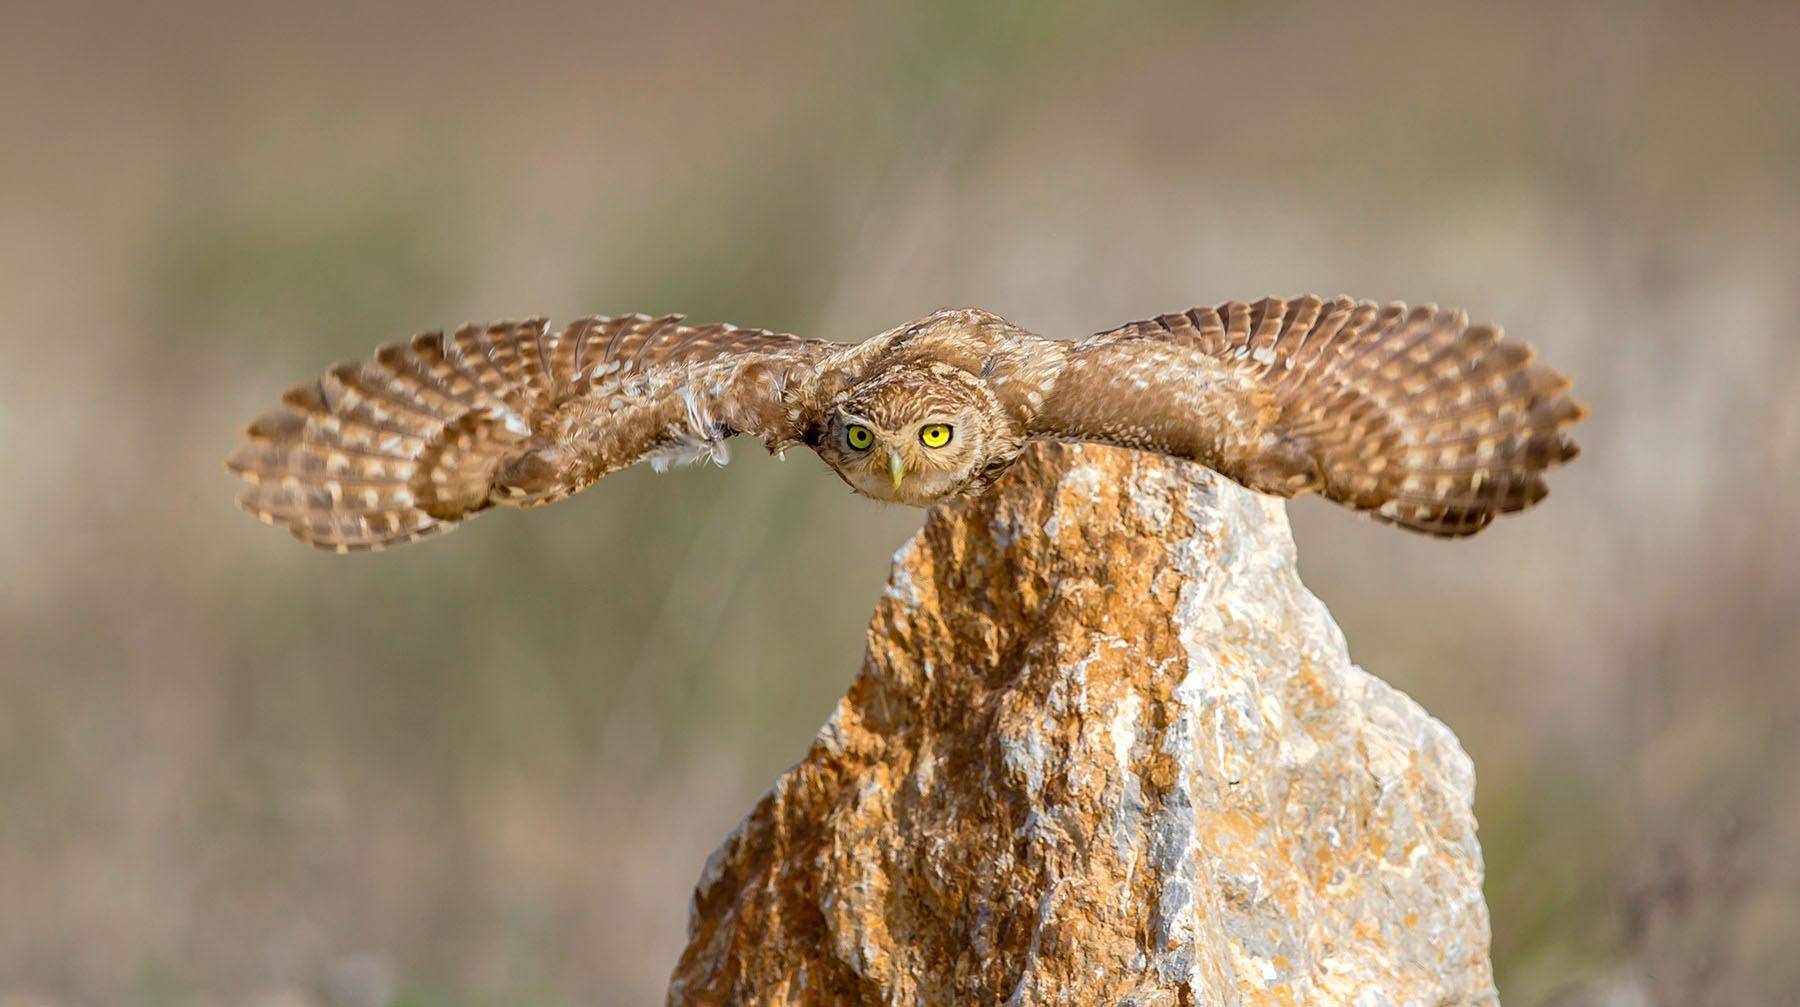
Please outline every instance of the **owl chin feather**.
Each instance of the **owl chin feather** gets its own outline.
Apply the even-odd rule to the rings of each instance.
[[[963,494],[970,481],[958,473],[937,471],[910,472],[896,484],[886,472],[856,470],[838,473],[856,494],[878,501],[916,507],[928,507]]]

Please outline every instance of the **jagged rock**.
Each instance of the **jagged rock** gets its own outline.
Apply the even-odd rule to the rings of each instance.
[[[1104,447],[1046,447],[1027,457],[991,495],[937,509],[899,554],[870,628],[865,666],[802,762],[787,772],[709,861],[695,893],[688,945],[673,975],[669,1004],[1494,1004],[1469,760],[1449,730],[1402,694],[1350,663],[1340,630],[1299,580],[1283,507],[1191,466]]]

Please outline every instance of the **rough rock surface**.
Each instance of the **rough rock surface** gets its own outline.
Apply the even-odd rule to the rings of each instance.
[[[1288,1004],[1421,1005],[1494,1003],[1469,761],[1450,731],[1409,699],[1349,662],[1341,632],[1298,578],[1283,507],[1190,466],[1103,447],[1046,447],[1027,457],[992,494],[937,510],[900,554],[870,628],[865,666],[802,762],[785,774],[710,860],[694,894],[689,943],[673,975],[669,1004]]]

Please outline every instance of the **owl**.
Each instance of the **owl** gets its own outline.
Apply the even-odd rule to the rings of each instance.
[[[1532,350],[1455,310],[1308,297],[1227,303],[1134,322],[1074,342],[1042,337],[980,309],[944,309],[852,345],[724,325],[689,325],[679,316],[589,317],[554,331],[544,319],[464,327],[381,347],[365,362],[340,364],[282,396],[283,408],[254,419],[226,467],[248,483],[238,501],[244,509],[312,546],[339,552],[374,550],[441,533],[492,507],[529,508],[560,500],[629,465],[727,461],[732,436],[758,437],[772,453],[808,447],[857,495],[921,507],[991,487],[1033,440],[1087,441],[1158,453],[1204,465],[1255,491],[1286,498],[1315,493],[1385,523],[1438,537],[1466,537],[1546,496],[1544,472],[1578,453],[1564,430],[1585,417],[1562,374],[1534,360]]]

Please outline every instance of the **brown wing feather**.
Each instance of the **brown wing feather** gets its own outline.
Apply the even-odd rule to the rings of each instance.
[[[1306,298],[1237,302],[1127,324],[1071,346],[1033,422],[1034,435],[1107,442],[1195,459],[1258,491],[1287,496],[1313,492],[1408,529],[1446,537],[1473,535],[1502,513],[1526,509],[1547,494],[1543,471],[1576,457],[1577,446],[1563,431],[1586,416],[1586,409],[1567,396],[1568,379],[1534,360],[1529,346],[1502,341],[1498,327],[1470,324],[1464,314],[1426,306]]]
[[[679,316],[617,318],[583,318],[556,332],[542,319],[462,327],[449,336],[434,332],[378,349],[367,362],[334,365],[319,381],[295,387],[283,397],[284,409],[255,419],[226,467],[249,482],[238,501],[243,508],[314,546],[343,552],[381,548],[444,531],[493,504],[530,506],[564,498],[616,469],[669,454],[722,454],[722,439],[743,432],[780,444],[798,437],[782,394],[794,375],[828,356],[835,344],[727,325],[686,326]]]

